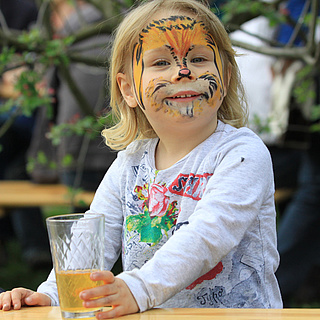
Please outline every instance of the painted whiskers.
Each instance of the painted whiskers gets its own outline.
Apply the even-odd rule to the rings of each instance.
[[[163,80],[162,77],[154,79],[150,82],[146,89],[146,97],[151,100],[152,106],[158,111],[162,109],[164,112],[168,112],[174,115],[180,115],[192,117],[197,113],[201,112],[202,108],[201,103],[205,99],[208,105],[215,105],[215,102],[223,98],[223,88],[220,84],[220,82],[216,75],[209,73],[205,73],[199,76],[195,81],[174,84],[169,81]],[[187,101],[182,104],[181,102],[177,103],[174,99],[181,98],[190,98],[195,97],[198,98]]]

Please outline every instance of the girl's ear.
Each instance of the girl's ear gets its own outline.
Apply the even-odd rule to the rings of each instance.
[[[128,79],[128,75],[127,75],[123,73],[118,73],[117,76],[117,82],[120,90],[123,97],[127,103],[129,107],[133,108],[137,107],[138,104],[135,97],[133,86],[132,86],[130,81],[128,81],[132,79]]]

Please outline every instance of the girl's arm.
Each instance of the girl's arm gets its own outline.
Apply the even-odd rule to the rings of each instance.
[[[54,269],[52,269],[46,281],[45,281],[37,288],[37,292],[44,294],[50,297],[51,301],[50,305],[53,306],[57,306],[59,305],[59,301],[57,287],[55,274]]]
[[[104,251],[105,255],[105,264],[104,268],[110,271],[121,253],[122,241],[123,219],[123,211],[121,199],[121,191],[120,184],[122,167],[125,166],[123,152],[119,152],[117,158],[108,170],[97,190],[95,196],[88,212],[103,214],[105,215],[105,247]]]

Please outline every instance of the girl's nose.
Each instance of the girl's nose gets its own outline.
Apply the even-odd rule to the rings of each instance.
[[[182,79],[186,79],[193,80],[194,77],[193,76],[191,73],[191,70],[187,68],[182,68],[180,69],[179,67],[178,73],[172,78],[174,78],[173,81],[181,81]]]
[[[189,78],[191,74],[191,71],[189,69],[185,68],[184,69],[180,69],[178,75],[180,78],[187,77]]]

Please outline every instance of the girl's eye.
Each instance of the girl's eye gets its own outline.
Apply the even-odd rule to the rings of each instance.
[[[157,66],[161,66],[159,67],[164,66],[170,65],[168,64],[170,63],[164,60],[162,60],[155,62],[155,64],[153,65]]]
[[[190,60],[192,61],[190,62],[195,63],[200,63],[204,61],[205,61],[205,59],[201,57],[197,57]]]

